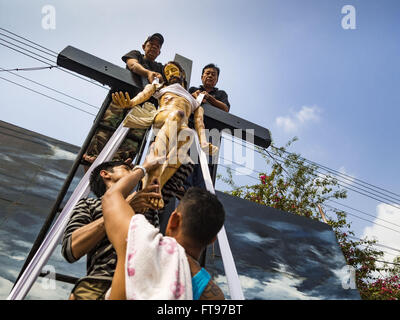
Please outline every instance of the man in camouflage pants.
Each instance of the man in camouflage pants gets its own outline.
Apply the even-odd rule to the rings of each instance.
[[[147,38],[142,47],[145,53],[143,54],[136,50],[130,51],[121,58],[126,64],[127,69],[141,76],[144,81],[143,86],[148,82],[151,83],[156,77],[162,80],[162,64],[154,60],[159,56],[161,47],[164,41],[163,37],[160,33],[155,33]],[[113,134],[115,129],[120,125],[129,110],[123,109],[111,102],[104,114],[99,127],[91,141],[86,152],[83,156],[84,161],[88,166],[94,161]],[[114,156],[113,160],[120,161],[125,161],[129,159],[133,160],[137,153],[146,130],[138,129],[131,129],[127,136]]]

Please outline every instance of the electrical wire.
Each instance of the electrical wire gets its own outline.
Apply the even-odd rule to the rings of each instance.
[[[1,79],[2,79],[9,82],[26,89],[27,90],[34,92],[41,95],[58,102],[73,108],[80,111],[88,114],[94,116],[96,116],[96,114],[94,114],[85,110],[79,108],[68,103],[57,99],[35,90],[27,87],[23,85],[17,83],[8,79],[1,77],[0,78]]]
[[[25,38],[10,31],[4,28],[0,27],[0,30],[2,30],[17,37],[22,39],[26,41],[42,48],[50,52],[55,54],[56,56],[58,53],[50,49],[45,47],[30,40]]]
[[[361,213],[375,218],[375,219],[383,221],[392,225],[400,227],[400,225],[398,225],[392,222],[376,217],[373,215],[363,212],[360,210],[343,205],[347,207],[357,211]],[[228,160],[220,156],[220,158],[226,161],[230,161],[230,162],[239,166],[242,166],[250,170],[252,170],[260,174],[262,174],[262,172],[249,168],[232,160]],[[285,173],[289,176],[289,174],[281,164],[266,150],[265,151],[273,160],[276,164],[280,166]],[[326,200],[329,201],[333,202],[337,204],[341,204],[331,199]],[[249,175],[249,177],[259,181],[259,179]],[[236,172],[240,172],[237,170],[229,167],[229,169],[233,170]],[[336,208],[334,209],[341,210],[337,208]],[[315,175],[315,177],[319,177],[317,176]],[[222,166],[225,167],[227,166]]]
[[[384,191],[393,195],[400,197],[400,195],[385,189],[363,181],[354,177],[348,175],[322,165],[315,162],[299,156],[299,159],[331,173],[335,176],[339,176],[343,179],[353,182],[351,185],[355,184],[374,191],[392,199],[384,198],[388,201],[400,202],[400,198],[395,198],[381,192]],[[264,148],[256,146],[254,144],[247,142],[245,145],[242,140],[239,142],[232,139],[233,142],[246,148],[253,150],[262,155],[268,152],[268,150]],[[272,149],[276,149],[289,155],[294,155],[296,154],[271,146]],[[275,153],[274,154],[288,161],[293,162],[289,159]],[[348,185],[350,184],[345,181],[341,180],[336,177],[337,180]],[[370,192],[373,195],[379,197],[379,195]],[[376,190],[369,188],[372,187],[381,191]],[[363,191],[368,192],[370,191],[365,190],[360,188]],[[400,209],[400,207],[394,206],[395,208]],[[327,174],[317,171],[320,173],[325,175]],[[374,200],[381,201],[378,199],[374,198]],[[385,202],[386,203],[393,206],[392,204]],[[248,146],[249,143],[252,146]],[[350,190],[354,192],[354,189]],[[271,154],[268,155],[271,157]],[[346,187],[342,185],[342,187]],[[367,187],[367,185],[371,187]],[[360,187],[354,186],[358,188]],[[395,204],[399,205],[398,203]]]
[[[0,72],[20,71],[34,71],[48,69],[56,68],[58,66],[54,65],[52,66],[40,67],[36,67],[20,68],[6,69],[0,70]]]
[[[399,201],[400,203],[400,199],[398,199],[392,196],[388,195],[385,194],[379,191],[373,189],[369,187],[362,185],[361,184],[362,188],[360,187],[358,187],[358,188],[363,191],[368,192],[375,196],[381,197],[386,200],[389,201]],[[350,183],[342,180],[336,177],[337,180],[348,185],[353,185],[354,179],[348,178],[345,177],[346,180],[350,181]],[[284,157],[280,155],[276,155],[279,157],[283,159],[283,160],[287,160],[289,161],[291,160],[286,157]],[[317,170],[315,171],[317,172],[326,176],[328,175]],[[320,167],[321,166],[316,166],[319,168],[327,171],[327,170]],[[373,191],[373,192],[363,189],[364,188],[366,188]],[[338,174],[333,173],[334,175],[339,176]],[[380,196],[379,194],[383,195],[385,197]],[[317,165],[313,164],[311,164],[315,166]],[[334,169],[329,169],[332,170]]]
[[[400,249],[395,248],[381,244],[377,243],[373,244],[370,245],[381,247],[395,251],[399,252],[400,254]],[[353,239],[356,240],[364,240],[362,239],[357,237],[351,236],[349,235],[348,237]]]
[[[394,195],[398,197],[400,197],[400,195],[391,191],[388,190],[374,185],[357,178],[353,177],[349,175],[317,163],[311,160],[305,159],[307,158],[299,157],[303,160],[311,164],[315,165],[328,171],[331,171],[338,175],[345,176],[352,180],[360,182],[361,184],[365,184],[370,186],[381,190]],[[294,154],[284,150],[280,150],[290,155],[292,155]],[[273,146],[272,146],[272,148],[279,149]]]
[[[10,39],[14,41],[29,47],[46,54],[51,56],[57,58],[57,54],[51,53],[48,52],[41,49],[35,48],[35,47],[25,43],[21,41],[11,37],[5,34],[0,32],[0,36],[1,35]]]
[[[382,202],[393,207],[397,209],[400,209],[400,204],[396,203],[394,204],[387,201],[392,201],[388,199],[383,197],[377,198],[375,197],[379,197],[379,196],[373,193],[367,191],[358,187],[350,187],[348,186],[349,184],[337,178],[334,178],[339,182],[337,182],[339,186],[343,187],[345,189],[358,193],[367,197],[375,200],[379,202]],[[281,162],[282,164],[286,160],[290,161],[290,159],[285,158],[281,156],[275,154],[275,156],[282,158],[277,160]],[[322,174],[328,177],[328,175],[317,170],[314,171],[321,174]],[[319,176],[315,175],[313,175],[317,178]],[[353,189],[356,188],[360,190]],[[363,192],[359,191],[361,190],[365,192]],[[368,193],[363,193],[366,192]]]
[[[48,58],[31,51],[1,38],[0,39],[0,40],[20,49],[22,49],[21,50],[11,47],[8,45],[0,42],[0,46],[1,45],[29,57],[48,65],[73,76],[90,83],[108,91],[109,89],[91,80],[89,80],[76,74],[65,69],[59,66],[54,66],[55,63],[56,65],[56,61],[54,61]],[[40,59],[36,57],[40,57],[42,59]],[[25,53],[28,52],[32,54]],[[30,55],[33,54],[34,56]],[[46,60],[48,61],[43,61]]]
[[[58,90],[52,88],[48,86],[42,84],[38,82],[23,76],[22,76],[10,71],[7,71],[7,72],[23,79],[31,82],[50,90],[60,94],[77,101],[87,105],[97,110],[99,110],[99,107],[98,107],[86,102],[64,93]],[[4,71],[5,69],[1,67],[0,66],[0,71]]]
[[[396,226],[399,227],[400,227],[400,225],[397,224],[386,220],[381,218],[376,217],[376,216],[365,212],[355,208],[349,206],[338,202],[330,199],[326,200],[329,201],[338,205],[340,205],[348,208],[363,214],[385,222]]]
[[[41,55],[37,53],[20,46],[13,43],[9,41],[2,38],[0,38],[0,40],[19,49],[23,50],[31,54],[33,54],[41,58],[53,63],[56,62],[53,60],[48,58]]]
[[[339,209],[332,206],[326,205],[333,209],[344,212],[347,214],[357,217],[357,218],[371,222],[380,226],[396,232],[400,233],[400,232],[391,228],[381,225],[378,224],[374,222],[363,218],[358,216],[344,211]],[[400,252],[400,250],[387,246],[379,244],[371,244],[374,246],[378,246],[386,248]],[[400,265],[400,264],[386,261],[379,260],[375,259],[375,261],[383,263],[393,264],[396,265]],[[234,171],[238,171],[233,168],[220,164],[217,165],[220,166],[221,166],[229,169]],[[258,181],[259,181],[259,178],[256,178],[252,176],[248,175],[248,177],[249,177]],[[391,253],[385,252],[385,253],[396,256],[396,255]],[[359,240],[363,240],[361,239],[355,238],[355,239]]]
[[[355,210],[358,211],[363,214],[373,217],[377,220],[380,220],[392,225],[400,227],[400,226],[394,223],[374,216],[363,212],[360,210],[355,209],[347,206],[347,207]],[[249,168],[231,160],[228,160],[220,156],[220,158],[226,161],[230,161],[232,163],[246,168],[250,170],[252,170],[261,174],[262,172]],[[347,212],[346,213],[348,214],[367,221],[380,226],[385,227],[387,226],[384,226],[380,225],[373,221],[366,219],[363,218],[351,213]],[[266,151],[271,157],[286,173],[289,177],[289,174],[273,156],[267,151]],[[223,167],[228,168],[233,171],[239,173],[239,171],[233,168],[224,165],[218,164]],[[247,176],[255,180],[260,181],[259,178],[254,177],[250,175]],[[342,210],[332,206],[330,206],[336,210],[346,212]],[[331,201],[335,203],[339,204],[341,204],[337,202],[330,199],[326,201]],[[396,232],[400,232],[393,229],[389,228],[391,230]],[[345,206],[347,205],[342,205]]]
[[[339,209],[335,207],[331,206],[328,204],[324,204],[324,206],[328,207],[334,210],[338,210],[338,211],[346,213],[348,215],[353,216],[359,219],[372,223],[374,225],[376,225],[387,229],[400,234],[400,231],[396,230],[386,226],[382,225],[370,220],[364,218],[359,216],[352,213],[350,213],[341,209]]]

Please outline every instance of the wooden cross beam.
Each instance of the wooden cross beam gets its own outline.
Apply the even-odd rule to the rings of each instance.
[[[68,46],[58,54],[57,63],[60,66],[86,76],[112,88],[112,90],[125,91],[129,92],[132,98],[143,89],[141,78],[128,70],[123,68],[78,49],[71,46]],[[271,138],[269,130],[232,114],[223,111],[208,104],[204,104],[203,107],[205,111],[204,120],[206,129],[217,129],[221,131],[228,128],[233,133],[236,128],[236,133],[241,132],[242,134],[241,139],[246,140],[246,130],[252,130],[255,136],[249,138],[253,140],[255,145],[265,148],[268,148],[271,143]]]

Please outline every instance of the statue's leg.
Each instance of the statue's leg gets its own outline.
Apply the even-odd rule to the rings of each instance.
[[[162,173],[168,165],[168,162],[172,159],[169,156],[169,150],[173,151],[175,147],[176,148],[178,132],[179,132],[183,121],[184,115],[183,111],[175,110],[168,113],[163,112],[156,116],[155,121],[155,125],[161,123],[165,119],[164,123],[161,128],[157,134],[154,144],[154,150],[155,156],[166,156],[166,160],[164,164],[148,172],[148,176],[143,182],[144,187],[145,187],[156,182],[160,185],[159,191],[160,195],[162,187],[161,184],[162,183],[161,179]],[[153,204],[159,208],[162,208],[164,205],[162,199],[149,199]],[[172,165],[177,165],[172,162]]]
[[[193,131],[184,124],[178,134],[178,141],[170,151],[166,162],[162,167],[160,179],[160,190],[164,186],[167,181],[172,177],[182,164],[193,163],[188,155],[188,151],[194,139]]]

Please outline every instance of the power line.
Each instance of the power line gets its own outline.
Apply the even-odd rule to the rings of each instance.
[[[380,263],[390,264],[398,266],[400,266],[400,263],[391,262],[379,260],[377,259],[373,259],[377,262],[382,262]]]
[[[11,47],[2,43],[0,43],[0,45],[1,45],[15,51],[27,56],[50,66],[53,66],[47,62],[30,55],[21,51]]]
[[[298,156],[298,158],[321,169],[329,172],[335,176],[339,176],[343,179],[345,179],[352,182],[352,183],[374,191],[374,192],[382,194],[386,197],[390,197],[392,199],[384,198],[388,201],[393,201],[400,202],[400,198],[399,199],[368,187],[369,186],[386,192],[396,196],[400,197],[400,195],[369,183],[368,183],[356,178],[327,167],[307,159],[303,157]],[[268,153],[267,149],[253,145],[250,147],[242,142],[244,141],[239,142],[232,139],[233,142],[246,148],[250,148],[261,154]],[[297,155],[273,146],[270,147],[290,155]],[[274,153],[274,155],[278,156],[284,159],[293,163],[290,159]],[[364,189],[357,187],[363,191],[368,192],[375,196],[380,197],[379,195],[370,192]],[[341,180],[336,177],[337,180],[348,185],[350,184],[345,181]],[[320,172],[316,170],[317,172],[326,176],[328,174]],[[385,203],[393,206],[393,205],[384,201]],[[381,200],[374,198],[374,200],[381,201]],[[395,208],[400,209],[399,207],[394,206]],[[353,189],[347,188],[352,191],[354,191]],[[343,184],[342,187],[346,188]],[[270,158],[272,156],[269,154]],[[249,142],[246,143],[249,144]]]
[[[365,221],[371,222],[371,223],[388,229],[392,231],[400,233],[400,232],[396,230],[383,225],[381,225],[373,221],[360,217],[356,215],[334,207],[333,206],[327,205],[329,207],[335,210],[341,211],[352,216],[354,216]],[[377,219],[377,220],[381,220],[389,224],[394,225],[400,227],[400,226],[394,223],[381,219],[357,209],[344,205],[342,205],[349,208],[360,212],[360,213],[368,215],[373,217]],[[265,152],[271,157],[273,161],[283,169],[288,176],[290,175],[288,173],[281,165],[268,151],[264,149]],[[373,244],[371,245],[383,247],[388,249],[393,250],[400,252],[400,249],[396,249],[391,247],[379,244]],[[378,260],[374,259],[379,262],[400,265],[400,264],[384,261]],[[222,165],[220,165],[231,170],[238,172],[236,169]],[[229,160],[232,163],[240,166],[244,165],[238,163],[231,160]],[[244,166],[246,168],[259,173],[263,173],[261,172],[253,169],[247,168],[249,167]],[[249,177],[258,181],[259,181],[259,178],[256,178],[252,176],[248,175],[248,177]],[[326,199],[329,201],[339,204],[341,203],[339,203],[330,199]],[[391,253],[390,253],[386,252],[387,254],[396,255]],[[228,160],[226,159],[224,158],[220,156],[221,159]],[[357,239],[360,240],[362,239]]]
[[[373,244],[371,244],[371,245],[385,248],[396,251],[400,253],[400,249],[395,248],[385,245],[377,243]],[[356,240],[360,240],[363,241],[363,239],[348,235],[348,237]]]
[[[381,197],[386,200],[389,201],[396,201],[396,202],[400,201],[400,199],[394,198],[396,197],[391,196],[369,187],[356,182],[355,184],[353,178],[349,178],[343,177],[338,174],[336,174],[325,169],[320,166],[316,166],[319,168],[325,170],[329,172],[329,175],[332,174],[337,176],[336,179],[341,182],[347,185],[354,185],[352,184],[360,185],[360,187],[356,187],[359,189],[363,191],[368,192],[373,195],[376,196]],[[289,161],[291,160],[287,158],[279,155],[277,155],[284,159]],[[328,175],[317,170],[316,169],[317,172],[326,176]],[[339,175],[343,180],[343,178],[349,181],[350,181],[350,183],[346,181],[339,179]],[[374,191],[373,192],[363,189],[364,188]],[[380,196],[379,194],[383,195],[385,197]],[[329,169],[332,170],[333,172],[333,169]]]
[[[361,184],[365,184],[377,189],[379,189],[386,192],[394,195],[398,197],[400,197],[400,195],[388,190],[374,185],[357,178],[353,177],[349,175],[317,163],[311,160],[309,160],[303,157],[298,157],[301,159],[307,162],[323,169],[327,171],[331,171],[333,172],[337,175],[345,176],[346,177],[352,181],[357,181],[361,183]],[[285,150],[280,150],[280,149],[273,146],[270,146],[273,148],[281,151],[290,155],[295,155]]]
[[[345,213],[356,217],[363,220],[370,222],[379,226],[384,227],[393,231],[400,233],[400,231],[395,230],[391,228],[381,225],[377,223],[364,218],[358,216],[354,214],[346,212],[346,211],[340,210],[341,211],[345,212]],[[325,205],[332,208],[336,210],[339,210],[339,209],[326,204],[323,205]],[[271,156],[274,161],[278,161],[274,159],[266,149],[265,151],[266,153]],[[288,172],[279,164],[279,165],[285,172],[288,176]],[[390,222],[390,224],[394,224],[392,223]],[[316,171],[318,172],[317,169]],[[328,200],[330,200],[329,198]]]
[[[46,57],[43,56],[37,53],[20,46],[13,43],[9,41],[2,38],[0,38],[0,40],[9,44],[20,49],[35,55],[41,58],[49,61],[55,63],[55,61]]]
[[[324,206],[330,207],[332,209],[340,211],[352,216],[357,217],[359,219],[369,222],[373,224],[387,229],[400,234],[400,231],[396,230],[386,226],[382,225],[370,220],[364,218],[359,216],[352,213],[350,213],[341,209],[339,209],[335,207],[331,206],[328,204],[324,204]]]
[[[357,211],[361,213],[375,218],[375,219],[383,221],[389,224],[394,225],[400,227],[400,225],[398,225],[392,222],[376,217],[373,215],[369,214],[357,209],[349,207],[350,206],[342,205]],[[221,156],[219,157],[223,159],[239,166],[241,166],[253,171],[257,172],[262,175],[262,172],[255,170],[238,163],[233,161],[234,160],[227,160]],[[265,151],[273,160],[276,164],[280,166],[285,173],[289,176],[289,174],[281,164],[266,150]],[[228,167],[222,165],[222,166],[231,169],[229,170],[234,170],[235,172],[239,172],[238,170]],[[329,201],[333,202],[337,204],[341,204],[340,203],[330,199],[326,200]],[[259,178],[258,178],[248,175],[249,177],[259,181]],[[335,208],[336,209],[342,211],[341,209]],[[374,223],[373,221],[367,220],[368,221]],[[353,214],[349,213],[351,214],[349,215],[355,215]],[[281,161],[283,160],[278,160]]]
[[[6,69],[0,70],[0,72],[20,71],[34,71],[48,69],[56,68],[57,67],[56,65],[43,67],[38,67],[20,68]]]
[[[393,229],[386,226],[381,225],[369,220],[347,212],[334,207],[329,205],[325,205],[335,210],[341,211],[346,213],[347,214],[354,216],[358,218],[372,223],[395,232],[400,233],[399,231]],[[374,246],[378,246],[393,250],[400,252],[400,249],[396,249],[391,247],[379,244],[371,244]],[[227,168],[236,172],[237,172],[237,170],[233,168],[220,164],[217,165]],[[393,264],[397,264],[395,263],[385,261],[377,260],[375,258],[375,261],[379,262]],[[259,179],[249,175],[246,175],[249,177],[258,181],[259,181]],[[358,238],[352,237],[358,240],[363,240]],[[392,254],[387,252],[386,252],[388,254]],[[394,223],[389,223],[392,224]]]
[[[0,32],[0,35],[4,36],[17,42],[34,49],[41,52],[49,55],[53,57],[57,58],[57,54],[50,53],[46,51],[36,48],[35,47],[25,43],[21,41],[11,37],[5,34]]]
[[[285,172],[288,177],[290,176],[286,169],[281,165],[279,161],[284,162],[283,160],[279,159],[278,160],[274,158],[271,154],[271,153],[264,149],[264,150],[275,163],[280,166],[283,171]],[[390,222],[385,220],[363,212],[359,210],[352,208],[353,209],[360,212],[361,213],[368,215],[377,219],[377,220],[381,220],[392,225],[394,225],[400,227],[400,226],[395,224],[396,223]],[[257,172],[261,175],[262,172],[249,168],[232,160],[228,160],[233,163],[237,165],[242,166],[250,170]],[[279,155],[275,155],[287,160],[290,161],[290,159],[285,158]],[[255,177],[248,175],[252,178],[259,181],[259,178],[253,178]],[[317,172],[326,176],[326,174],[322,173],[317,170],[316,169]],[[334,202],[338,204],[340,204],[330,199],[326,200]],[[349,213],[347,214],[352,215],[357,217],[359,216],[357,216],[353,214]],[[237,170],[230,168],[230,169],[236,171],[234,172],[238,172]],[[338,184],[344,188],[346,188],[346,187],[340,184]],[[372,223],[375,224],[373,221],[367,220]],[[227,160],[221,156],[220,156],[222,159]],[[297,167],[295,163],[291,162],[293,164]],[[366,220],[366,219],[359,217],[361,219]],[[317,177],[319,176],[315,175],[313,176]],[[336,208],[334,209],[341,210],[337,208]],[[366,190],[360,189],[364,191]]]
[[[58,53],[41,45],[34,42],[25,38],[14,33],[4,28],[0,27],[0,29],[19,38],[20,38],[30,43],[35,44],[35,45],[47,50],[50,52],[56,54],[54,55],[58,55]]]
[[[369,216],[373,217],[378,220],[381,220],[389,224],[394,225],[400,227],[400,226],[392,222],[379,218],[376,217],[372,215],[365,213],[360,210],[355,209],[347,206],[349,208],[353,209]],[[375,224],[380,225],[370,220],[365,219],[351,213],[345,212],[348,214],[354,216],[372,223]],[[233,161],[231,161],[232,163],[240,166],[240,165],[250,170],[252,170],[252,169],[249,168],[237,163]],[[236,171],[234,172],[239,172],[238,170],[222,165],[220,165],[231,170]],[[282,167],[279,162],[276,162],[286,173],[288,176],[288,172]],[[251,178],[255,180],[259,181],[259,178],[254,177],[250,175],[247,175]],[[329,201],[339,204],[341,204],[333,200],[329,199],[326,200]],[[339,211],[343,211],[343,210],[333,207],[331,207]],[[263,173],[255,170],[253,170],[259,173]],[[226,159],[220,156],[222,159],[226,160]],[[278,161],[276,160],[271,156],[272,157],[274,161]],[[394,230],[390,228],[391,230],[395,231],[397,230]],[[381,226],[384,227],[386,226]]]
[[[22,76],[10,71],[7,71],[7,72],[16,76],[24,79],[31,82],[50,90],[60,94],[77,101],[87,105],[98,110],[99,108],[82,100],[81,100],[69,95],[57,90],[50,87],[42,84],[26,77]],[[5,69],[1,67],[0,66],[0,71],[5,71]]]
[[[104,87],[104,86],[94,82],[69,71],[59,66],[55,66],[53,65],[57,63],[56,62],[43,56],[24,48],[10,42],[1,38],[0,39],[0,40],[5,42],[22,50],[19,50],[3,43],[0,43],[3,46],[20,53],[36,60],[53,67],[57,69],[73,76],[90,83],[95,85],[103,89],[108,90],[108,89]],[[36,56],[33,56],[25,52],[29,52],[34,55]],[[36,58],[39,57],[43,59]],[[48,61],[41,60],[44,59]],[[52,64],[48,63],[51,62]]]
[[[353,187],[359,189],[357,190],[353,189],[352,187],[346,186],[346,185],[350,185],[348,183],[341,180],[337,178],[334,178],[338,181],[338,185],[346,189],[360,194],[377,201],[382,202],[393,207],[397,209],[400,209],[400,207],[398,203],[392,204],[394,203],[387,202],[392,200],[390,200],[381,196],[380,196],[356,186]],[[282,159],[277,160],[283,162],[286,160],[289,161],[291,160],[282,156],[274,154]],[[315,170],[316,172],[325,175],[327,178],[327,174],[321,172],[317,170]],[[317,178],[319,176],[315,175],[313,175]],[[359,191],[361,190],[365,192],[363,192]],[[363,193],[366,192],[370,194]],[[376,198],[376,197],[380,197],[381,198]],[[347,184],[345,185],[342,184]]]
[[[355,208],[349,206],[338,202],[330,199],[326,200],[334,203],[348,208],[354,210],[358,212],[374,218],[396,226],[399,227],[400,227],[400,225],[396,224],[392,222],[390,222],[384,219],[376,217],[376,216],[365,212]]]
[[[35,90],[22,85],[8,79],[1,77],[0,78],[1,79],[2,79],[9,82],[26,89],[27,90],[34,92],[41,95],[58,102],[83,112],[93,116],[96,116],[96,114],[91,113],[87,111],[74,106],[70,104],[52,97]]]
[[[370,220],[364,218],[354,214],[348,212],[326,204],[323,205],[330,207],[331,209],[339,211],[344,212],[349,215],[371,223],[374,225],[378,225],[379,226],[387,229],[397,233],[400,233],[400,231],[396,230],[386,226],[382,225]],[[223,164],[218,164],[218,165],[234,171],[237,172],[239,171],[235,169],[228,166],[222,165]],[[259,178],[254,177],[250,175],[247,175],[247,177],[249,177],[255,180],[259,181]],[[388,222],[382,219],[376,218],[376,219],[385,221],[385,222],[389,224],[399,226],[391,222]],[[390,247],[385,246],[385,247],[390,249],[399,251],[400,253],[400,250],[395,249]],[[328,199],[328,201],[334,201],[329,199]],[[362,239],[357,239],[360,240]]]

